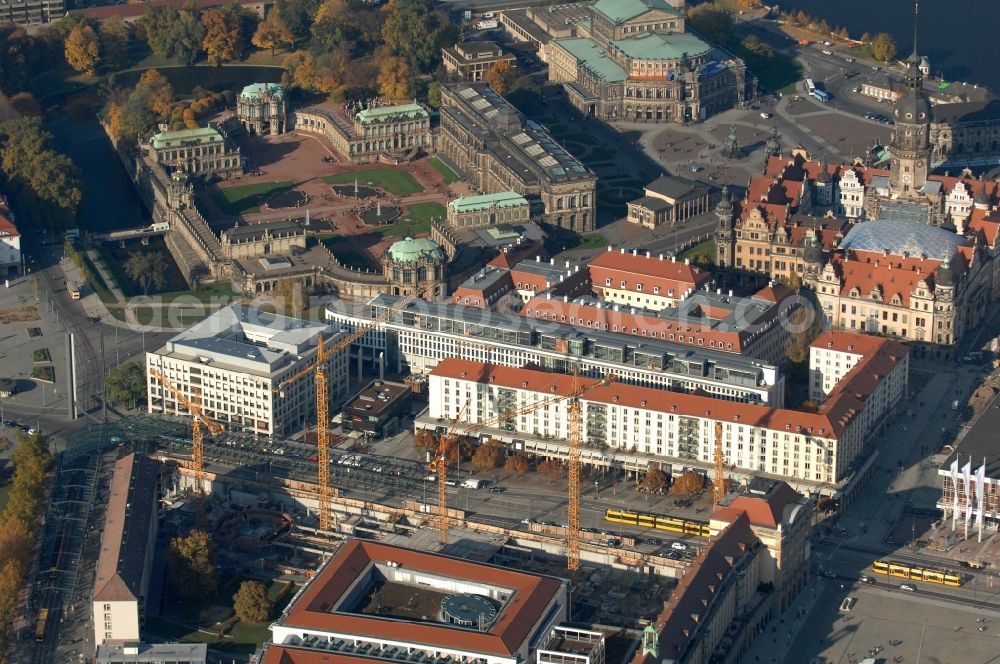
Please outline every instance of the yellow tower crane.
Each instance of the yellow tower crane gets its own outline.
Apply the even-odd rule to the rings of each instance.
[[[192,467],[195,475],[197,491],[203,491],[205,474],[204,467],[204,451],[202,425],[206,427],[213,436],[221,435],[225,429],[223,425],[205,416],[197,402],[189,399],[175,386],[169,380],[162,372],[154,367],[150,367],[149,372],[161,383],[163,387],[174,395],[179,403],[183,404],[193,417],[192,424]]]
[[[724,464],[723,441],[723,426],[721,422],[716,422],[715,429],[714,454],[714,467],[713,504],[717,506],[726,495],[724,475],[725,471]]]
[[[387,320],[394,312],[406,306],[419,296],[420,292],[404,297],[373,319],[361,325],[354,331],[339,340],[329,350],[325,349],[322,334],[318,339],[316,356],[311,363],[285,380],[272,391],[283,393],[288,387],[309,374],[315,372],[315,389],[317,422],[316,427],[317,442],[318,492],[318,502],[319,524],[321,530],[328,531],[331,526],[331,490],[329,478],[329,411],[327,366],[328,360],[349,348],[353,342],[359,339]]]
[[[567,569],[573,573],[578,572],[580,564],[579,550],[580,536],[580,451],[582,439],[582,407],[579,398],[591,390],[615,382],[618,377],[610,374],[589,386],[581,386],[577,375],[574,371],[572,386],[569,394],[550,397],[522,407],[499,413],[494,418],[463,428],[462,435],[470,435],[482,429],[497,425],[512,418],[539,410],[569,399],[569,416],[567,425],[569,450],[567,525]],[[462,419],[467,413],[471,403],[471,398],[464,405],[452,422],[450,428],[439,440],[436,461],[436,469],[438,486],[439,542],[443,547],[447,542],[448,519],[446,471],[447,473],[447,454],[457,437],[456,431],[462,424]]]

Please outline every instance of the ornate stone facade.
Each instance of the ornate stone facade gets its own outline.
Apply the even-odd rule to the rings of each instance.
[[[446,270],[448,258],[443,248],[432,240],[408,237],[393,244],[382,258],[383,274],[389,285],[387,292],[396,295],[410,295],[416,293],[425,299],[433,299],[447,294],[447,285]]]
[[[281,85],[273,83],[256,83],[244,87],[240,94],[237,102],[238,116],[242,124],[249,134],[261,136],[272,134],[283,134],[287,128],[288,105],[286,92]]]
[[[319,134],[329,140],[335,150],[346,157],[353,163],[365,163],[375,161],[398,163],[411,159],[421,151],[430,152],[433,148],[433,139],[428,112],[421,105],[411,104],[382,106],[360,109],[351,113],[347,108],[330,104],[322,104],[295,110],[290,119],[295,130]]]
[[[146,142],[139,143],[141,148],[150,152],[154,161],[168,173],[177,170],[182,170],[190,176],[205,178],[217,177],[227,179],[243,174],[245,164],[245,160],[238,147],[229,140],[219,126],[210,125],[206,127],[173,131],[164,130],[155,134]]]
[[[514,191],[526,198],[540,209],[539,220],[578,232],[588,232],[594,229],[596,210],[596,176],[575,158],[538,124],[527,119],[485,83],[460,83],[442,85],[440,150],[469,176],[475,187],[483,193]]]
[[[739,58],[684,31],[683,12],[661,0],[643,0],[627,3],[599,0],[589,8],[589,21],[576,22],[573,37],[553,40],[546,45],[550,81],[563,83],[570,100],[581,112],[607,120],[621,119],[658,122],[699,121],[747,101],[753,94],[748,90],[746,66]]]

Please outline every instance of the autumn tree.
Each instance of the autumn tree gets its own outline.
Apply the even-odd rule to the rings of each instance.
[[[105,65],[113,69],[119,69],[125,67],[128,61],[130,35],[128,26],[121,19],[115,18],[100,24],[100,51],[102,55],[102,60]]]
[[[427,102],[430,107],[435,109],[439,109],[441,105],[441,83],[438,81],[433,81],[428,85],[426,94],[427,98]]]
[[[160,118],[167,117],[173,104],[174,93],[172,86],[166,78],[156,69],[151,69],[144,72],[136,85],[134,94],[139,95],[146,107]]]
[[[390,53],[403,58],[415,73],[430,73],[439,60],[441,49],[454,44],[458,37],[458,30],[448,19],[447,15],[435,8],[430,0],[393,0],[382,9],[386,17],[381,30],[381,38]]]
[[[420,429],[414,433],[413,440],[414,446],[418,452],[424,454],[429,453],[433,454],[437,450],[438,446],[437,436],[429,430],[425,429]]]
[[[313,51],[319,53],[342,49],[355,57],[373,50],[380,28],[378,14],[370,9],[355,5],[347,0],[324,0],[317,9],[312,22],[311,30]]]
[[[318,0],[278,0],[276,7],[295,39],[304,39],[308,37],[314,16],[320,4]]]
[[[790,329],[790,333],[786,343],[786,357],[790,362],[798,364],[806,362],[809,356],[809,346],[822,330],[823,320],[823,313],[807,300],[789,316],[786,323]]]
[[[170,55],[179,59],[189,65],[194,64],[201,55],[206,31],[198,12],[185,10],[179,13],[168,36]]]
[[[664,471],[657,469],[650,469],[645,475],[642,482],[642,490],[648,493],[658,494],[662,493],[666,490],[668,483],[668,478]]]
[[[876,35],[872,40],[870,44],[870,51],[873,58],[879,61],[887,62],[895,58],[898,51],[897,44],[890,34],[882,32]]]
[[[235,614],[244,624],[262,623],[268,619],[273,608],[273,604],[268,595],[265,587],[262,583],[252,580],[247,580],[242,582],[237,592],[233,597]]]
[[[218,582],[215,567],[216,550],[207,532],[200,530],[195,530],[186,536],[173,538],[170,543],[167,555],[167,570],[173,590],[180,598],[188,600],[199,600],[213,595],[216,591]]]
[[[106,397],[111,405],[120,405],[134,408],[136,404],[145,401],[146,395],[146,379],[144,370],[137,362],[131,362],[122,365],[112,370],[105,379],[106,387]]]
[[[688,496],[702,492],[705,487],[705,477],[699,473],[693,470],[687,470],[676,478],[670,489],[670,493],[680,496]]]
[[[489,84],[499,95],[506,95],[514,78],[514,73],[509,61],[504,60],[496,63],[486,70],[483,74],[483,80]]]
[[[703,3],[688,9],[687,24],[696,32],[710,42],[724,45],[730,43],[733,39],[735,24],[732,12],[725,8],[711,3]]]
[[[236,59],[238,54],[239,28],[238,22],[234,20],[234,14],[216,8],[208,10],[202,14],[201,21],[205,29],[205,33],[202,44],[209,62],[216,66],[220,66],[222,62]]]
[[[392,99],[402,99],[412,96],[413,78],[412,72],[406,60],[400,57],[386,55],[379,58],[377,83],[381,94]]]
[[[520,477],[527,473],[529,470],[529,465],[527,460],[521,455],[513,455],[508,457],[504,465],[505,470],[511,472]]]
[[[294,45],[295,37],[283,19],[278,8],[274,8],[263,21],[259,23],[251,41],[252,45],[261,49],[270,48],[273,56],[277,46],[284,44]]]
[[[141,251],[137,250],[130,252],[123,266],[126,273],[142,288],[145,295],[149,295],[151,286],[161,290],[169,281],[169,264],[163,251]]]
[[[67,38],[65,44],[65,55],[67,63],[76,71],[93,74],[100,62],[100,43],[96,32],[89,26],[75,27]]]
[[[82,186],[79,180],[77,168],[69,158],[53,149],[53,136],[42,129],[40,119],[36,117],[24,117],[0,124],[0,169],[6,177],[6,186],[35,217],[47,226],[55,228],[68,227],[75,219],[82,196]]]
[[[487,470],[497,468],[503,460],[505,449],[501,442],[494,440],[489,440],[478,447],[472,458],[472,463],[478,468],[482,470]]]
[[[554,481],[562,479],[565,474],[565,469],[560,461],[552,459],[545,459],[536,466],[537,472],[546,476],[549,480]]]

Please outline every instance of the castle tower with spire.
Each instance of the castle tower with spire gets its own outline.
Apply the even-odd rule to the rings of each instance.
[[[733,240],[733,216],[734,210],[728,185],[723,185],[721,196],[714,210],[717,220],[715,237],[717,252],[716,263],[720,268],[731,266],[733,262],[734,245]]]
[[[923,89],[923,75],[920,69],[920,58],[917,52],[917,30],[919,11],[919,2],[915,2],[913,51],[906,61],[905,82],[906,90],[896,103],[893,111],[895,123],[890,144],[892,159],[890,170],[890,185],[893,197],[907,199],[916,198],[926,183],[931,152],[930,141],[931,105]]]

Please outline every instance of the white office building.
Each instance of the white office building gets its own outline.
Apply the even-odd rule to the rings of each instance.
[[[584,326],[489,311],[476,307],[418,300],[393,312],[387,320],[357,342],[355,350],[366,360],[383,356],[390,371],[427,374],[446,358],[456,358],[512,367],[531,364],[548,371],[567,374],[575,370],[581,375],[598,378],[613,373],[621,383],[687,392],[700,391],[719,399],[781,406],[785,381],[777,366],[760,360],[701,347],[693,347],[647,337],[617,333]],[[327,304],[327,321],[350,331],[398,303],[401,297],[382,294],[360,307],[338,302]]]
[[[231,428],[263,436],[287,436],[315,423],[315,374],[311,371],[287,386],[285,382],[311,364],[316,356],[318,340],[321,335],[327,347],[332,347],[343,334],[331,326],[274,314],[239,305],[234,305],[222,309],[167,341],[161,348],[147,354],[147,366],[161,372],[189,401],[198,403],[206,416]],[[147,371],[148,409],[150,413],[187,415],[188,409],[151,371]],[[331,413],[347,397],[347,352],[328,357],[325,364]]]
[[[579,384],[588,390],[579,398],[582,410],[581,462],[595,466],[615,467],[639,473],[659,468],[675,476],[690,468],[706,472],[713,468],[717,423],[722,425],[722,443],[727,471],[733,478],[763,476],[785,479],[803,490],[836,493],[837,484],[847,479],[862,453],[872,421],[879,421],[900,398],[883,404],[881,385],[904,383],[908,364],[904,348],[900,354],[884,354],[857,367],[815,413],[616,383],[597,385],[594,379],[579,379]],[[428,386],[429,411],[417,419],[416,428],[442,430],[461,417],[454,430],[459,434],[475,424],[477,434],[505,442],[510,450],[552,458],[568,459],[569,396],[573,388],[573,377],[529,369],[498,366],[450,358],[441,362],[429,375]],[[872,365],[884,363],[887,371],[875,375]],[[503,421],[497,418],[504,412],[519,414]]]

